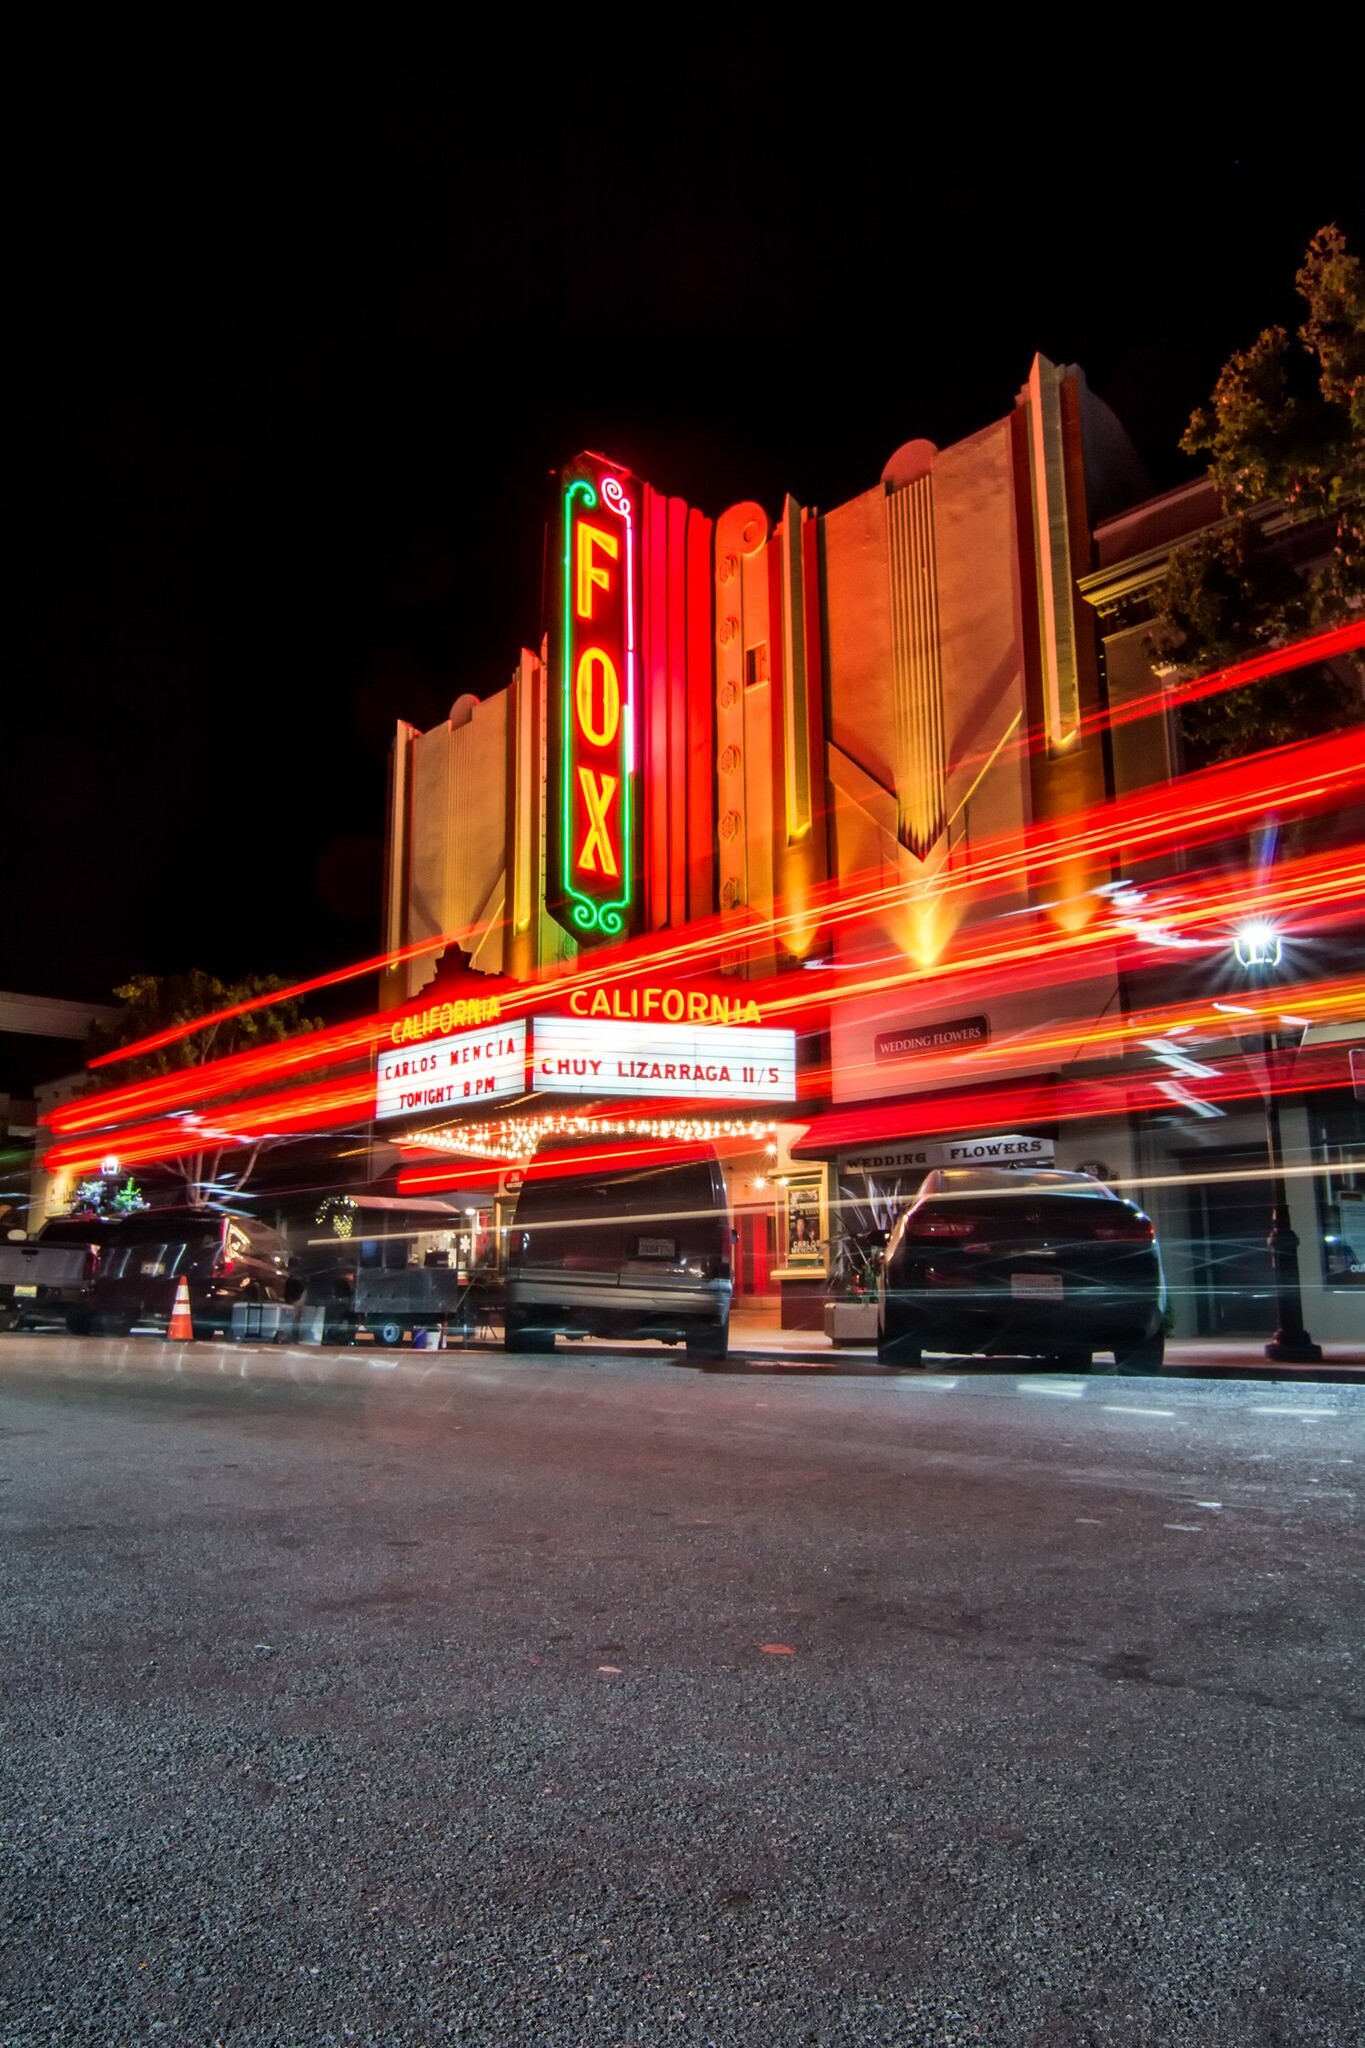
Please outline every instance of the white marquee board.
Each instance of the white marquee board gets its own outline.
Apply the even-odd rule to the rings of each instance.
[[[375,1121],[401,1116],[436,1113],[487,1103],[525,1092],[526,1020],[520,1017],[474,1030],[398,1047],[383,1047],[377,1059]]]
[[[540,1018],[534,1022],[532,1042],[532,1087],[535,1092],[600,1096],[752,1100],[777,1104],[796,1099],[796,1035],[792,1030],[618,1022],[569,1016]]]

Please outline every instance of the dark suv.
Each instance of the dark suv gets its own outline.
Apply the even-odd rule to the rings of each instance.
[[[925,1350],[1030,1356],[1069,1371],[1089,1370],[1096,1352],[1112,1353],[1118,1372],[1149,1375],[1160,1370],[1164,1353],[1166,1291],[1153,1225],[1143,1212],[1089,1175],[1056,1171],[966,1168],[931,1171],[890,1235],[879,1282],[878,1355],[887,1364],[918,1368]]]
[[[288,1277],[290,1262],[287,1246],[276,1231],[253,1217],[202,1208],[150,1209],[103,1226],[93,1279],[65,1304],[67,1326],[72,1332],[126,1335],[136,1322],[169,1323],[180,1278],[186,1278],[195,1334],[211,1334],[228,1329],[234,1303],[284,1301],[297,1291]]]

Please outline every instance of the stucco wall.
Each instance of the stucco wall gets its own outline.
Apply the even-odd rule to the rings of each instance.
[[[498,971],[502,968],[507,815],[508,693],[504,690],[471,708],[462,723],[445,722],[413,740],[412,785],[413,791],[406,935],[411,943],[440,933],[457,934],[482,971]],[[409,992],[420,990],[435,974],[435,955],[412,962],[409,972]]]
[[[932,471],[948,774],[947,812],[961,827],[961,840],[954,835],[955,857],[991,835],[1021,832],[1029,822],[1027,751],[1017,744],[1025,722],[1025,685],[1009,422],[1002,421],[939,454]]]

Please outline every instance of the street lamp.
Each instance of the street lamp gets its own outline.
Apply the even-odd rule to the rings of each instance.
[[[1273,969],[1281,963],[1281,942],[1277,928],[1265,922],[1252,922],[1238,928],[1234,936],[1234,951],[1239,965],[1246,969]]]
[[[1320,1363],[1324,1354],[1304,1327],[1298,1257],[1299,1241],[1291,1222],[1284,1174],[1279,1109],[1271,1061],[1281,1034],[1273,1027],[1262,1031],[1263,1098],[1265,1109],[1267,1147],[1272,1178],[1273,1210],[1267,1241],[1276,1296],[1277,1329],[1263,1350],[1271,1361],[1300,1364]],[[1265,921],[1252,921],[1240,927],[1234,935],[1234,952],[1239,966],[1266,977],[1281,963],[1280,933]]]

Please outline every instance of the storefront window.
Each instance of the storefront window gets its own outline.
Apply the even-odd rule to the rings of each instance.
[[[1322,1276],[1328,1286],[1365,1288],[1365,1169],[1354,1162],[1365,1160],[1365,1105],[1349,1097],[1327,1096],[1310,1098],[1310,1119],[1315,1139],[1316,1164],[1327,1169],[1315,1177],[1320,1233]]]

